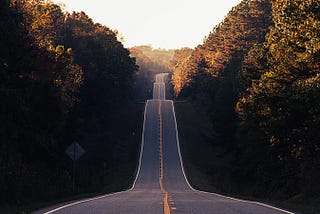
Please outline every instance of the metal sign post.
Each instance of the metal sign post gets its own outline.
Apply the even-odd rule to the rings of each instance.
[[[81,156],[85,154],[85,150],[76,142],[73,142],[65,151],[65,153],[72,159],[73,163],[73,169],[72,184],[72,188],[74,194],[76,191],[75,179],[76,175],[76,162]]]

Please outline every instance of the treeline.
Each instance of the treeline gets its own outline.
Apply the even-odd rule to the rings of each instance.
[[[129,110],[132,105],[129,101],[132,96],[132,79],[137,67],[129,52],[117,39],[117,33],[104,26],[94,22],[83,12],[63,13],[59,6],[49,1],[41,0],[2,0],[0,4],[0,12],[1,16],[0,25],[0,118],[1,122],[0,135],[0,203],[12,203],[17,206],[26,202],[54,198],[71,193],[71,162],[64,152],[67,146],[76,141],[84,147],[87,153],[80,161],[77,184],[79,192],[102,191],[106,172],[110,173],[122,163],[118,156],[120,150],[126,150],[124,161],[129,158],[133,166],[135,162],[134,149],[138,147],[139,137],[131,135],[139,128],[135,123],[140,123],[140,119],[131,117],[136,116]],[[119,119],[128,116],[131,121],[121,125],[124,119]],[[127,128],[120,134],[122,127]],[[134,172],[128,168],[129,174]],[[143,112],[139,112],[139,118]]]
[[[219,191],[263,197],[271,197],[275,199],[285,199],[304,200],[312,198],[319,198],[320,185],[316,182],[320,179],[320,77],[320,37],[319,33],[320,21],[320,6],[318,0],[294,0],[290,1],[272,0],[244,0],[230,11],[223,21],[205,38],[204,43],[193,50],[183,49],[176,52],[172,61],[174,91],[177,96],[190,99],[197,108],[206,112],[211,121],[213,126],[211,143],[215,145],[221,147],[225,153],[219,158],[229,162],[218,169],[211,169],[211,177],[215,182]],[[219,185],[220,182],[228,185]]]
[[[153,86],[153,82],[154,78],[157,73],[164,73],[172,71],[168,68],[168,64],[174,54],[174,50],[159,49],[155,49],[148,45],[143,46],[137,46],[130,48],[131,56],[135,58],[136,62],[139,67],[138,71],[134,77],[134,88],[136,99],[143,100],[150,99],[152,95]]]

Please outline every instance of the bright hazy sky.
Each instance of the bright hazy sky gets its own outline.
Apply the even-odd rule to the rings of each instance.
[[[117,29],[124,38],[126,47],[131,47],[135,45],[141,45],[150,44],[155,48],[164,48],[169,49],[185,47],[194,47],[203,42],[203,38],[212,30],[214,26],[220,23],[231,8],[241,2],[241,0],[148,0],[53,0],[57,3],[61,2],[66,5],[67,11],[85,11],[94,21],[105,25],[114,30]]]

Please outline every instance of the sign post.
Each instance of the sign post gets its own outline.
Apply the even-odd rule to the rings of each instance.
[[[85,150],[76,142],[73,142],[65,151],[65,153],[72,159],[73,163],[73,171],[72,188],[74,194],[76,189],[75,185],[76,167],[76,162],[81,156],[85,154]]]

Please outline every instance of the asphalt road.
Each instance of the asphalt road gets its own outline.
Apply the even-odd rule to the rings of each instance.
[[[113,213],[122,214],[130,213],[135,214],[182,213],[207,214],[269,214],[292,213],[287,211],[256,202],[246,201],[223,196],[212,193],[208,193],[195,190],[190,186],[185,176],[181,159],[173,101],[169,100],[165,100],[165,86],[166,74],[157,74],[154,86],[153,99],[147,101],[145,109],[144,122],[142,137],[142,143],[139,168],[136,179],[131,189],[126,191],[84,200],[62,205],[60,205],[35,212],[36,213],[53,213],[76,214],[88,213],[101,214]]]

